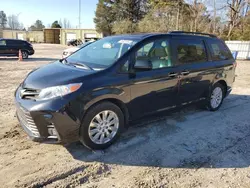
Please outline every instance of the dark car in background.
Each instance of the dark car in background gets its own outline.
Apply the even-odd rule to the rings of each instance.
[[[111,145],[128,125],[130,121],[152,114],[201,101],[208,110],[215,111],[219,109],[224,99],[231,91],[235,76],[236,63],[225,43],[213,35],[201,33],[171,32],[167,34],[143,34],[110,36],[85,46],[66,58],[47,65],[31,72],[15,91],[15,98],[18,118],[21,125],[32,139],[38,141],[53,139],[68,142],[75,140],[79,140],[86,146],[93,149],[102,149]]]
[[[8,57],[14,56],[18,57],[19,53],[19,50],[21,50],[22,56],[23,59],[27,59],[30,55],[33,55],[35,51],[34,50],[32,44],[29,43],[29,42],[22,40],[14,39],[10,39],[0,38],[0,56],[10,56]]]

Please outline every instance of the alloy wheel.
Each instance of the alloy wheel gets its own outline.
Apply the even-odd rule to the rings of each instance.
[[[25,51],[23,51],[22,54],[22,58],[25,59],[28,57],[28,53]]]
[[[94,142],[96,144],[104,144],[109,142],[114,138],[117,133],[119,126],[119,119],[116,113],[112,111],[108,110],[106,110],[99,113],[91,120],[88,131],[89,137],[93,143]]]
[[[221,104],[223,97],[223,92],[221,88],[219,87],[215,87],[212,93],[210,100],[211,107],[215,109],[215,108],[219,107],[220,103]]]

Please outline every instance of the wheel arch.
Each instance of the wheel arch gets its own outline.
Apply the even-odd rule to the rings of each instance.
[[[127,107],[125,103],[119,99],[115,98],[113,98],[109,97],[111,98],[107,98],[96,100],[96,101],[91,103],[87,105],[86,105],[82,119],[83,119],[87,111],[94,106],[103,102],[110,102],[114,104],[120,108],[124,115],[124,123],[126,128],[128,126],[129,118],[129,112]]]
[[[227,92],[227,88],[228,86],[226,82],[227,81],[220,79],[222,80],[216,80],[218,81],[214,82],[213,86],[217,83],[221,84],[224,88],[224,96],[226,96]]]

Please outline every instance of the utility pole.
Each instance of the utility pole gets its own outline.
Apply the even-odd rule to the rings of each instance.
[[[81,0],[79,0],[79,26],[78,26],[80,30],[81,26]]]

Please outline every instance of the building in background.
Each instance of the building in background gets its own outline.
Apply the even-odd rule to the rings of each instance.
[[[68,41],[75,39],[79,39],[85,42],[92,40],[96,40],[103,37],[103,35],[102,33],[98,33],[95,29],[62,29],[55,28],[51,29],[44,29],[44,42],[47,43],[53,43],[66,45]]]
[[[230,50],[230,51],[235,52],[237,52],[237,59],[245,60],[249,60],[250,58],[250,41],[227,41],[224,43],[226,43]]]
[[[35,43],[46,43],[59,44],[66,45],[68,41],[72,40],[73,39],[79,39],[83,41],[84,42],[91,40],[96,40],[103,37],[103,33],[99,33],[94,29],[71,29],[51,28],[46,28],[48,29],[43,29],[43,31],[32,31],[12,30],[0,30],[0,38],[8,38],[26,40]]]
[[[17,39],[25,40],[36,43],[43,43],[44,41],[44,35],[43,31],[30,31],[14,30],[3,30],[2,33],[2,38]]]

